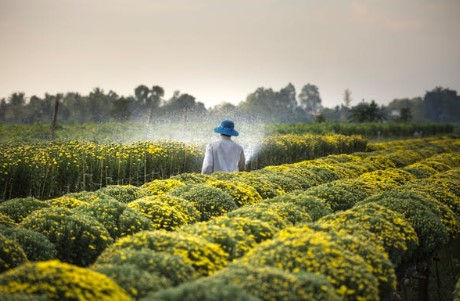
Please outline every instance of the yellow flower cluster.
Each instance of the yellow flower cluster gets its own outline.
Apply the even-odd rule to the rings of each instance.
[[[68,300],[93,301],[107,300],[128,301],[132,300],[127,293],[112,280],[106,276],[97,272],[54,260],[41,262],[24,264],[17,268],[6,272],[0,275],[0,293],[23,293],[42,296],[50,300]]]

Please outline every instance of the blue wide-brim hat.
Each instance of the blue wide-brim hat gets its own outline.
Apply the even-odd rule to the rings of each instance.
[[[229,120],[226,120],[222,121],[220,126],[214,129],[215,132],[221,134],[232,136],[238,136],[239,134],[239,132],[234,129],[234,122],[233,122]]]

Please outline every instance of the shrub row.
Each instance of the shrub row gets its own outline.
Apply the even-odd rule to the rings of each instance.
[[[288,300],[309,299],[318,300],[361,299],[377,300],[397,291],[395,269],[428,258],[442,245],[459,234],[459,165],[457,140],[443,139],[434,147],[411,149],[410,141],[406,141],[406,155],[389,157],[390,149],[350,155],[334,155],[315,160],[269,167],[253,172],[214,174],[210,176],[187,173],[163,180],[156,180],[141,186],[110,186],[97,191],[68,194],[63,198],[40,201],[29,198],[11,200],[0,204],[0,223],[11,232],[18,229],[29,232],[15,235],[29,238],[36,234],[35,245],[28,239],[14,239],[3,230],[5,245],[11,242],[13,253],[2,254],[4,273],[0,275],[0,293],[19,294],[19,290],[10,283],[27,282],[26,294],[35,294],[56,300],[55,293],[63,299],[72,292],[51,292],[51,287],[60,281],[59,274],[41,282],[45,289],[23,275],[39,269],[38,264],[48,265],[51,271],[60,263],[64,269],[71,268],[76,277],[81,270],[76,265],[107,275],[120,287],[120,296],[146,300],[189,300],[196,297],[205,300],[222,300],[233,298],[244,300]],[[432,160],[448,167],[419,178],[404,168],[410,165]],[[35,259],[31,256],[47,246],[47,257]],[[26,261],[60,259],[61,263],[50,261],[32,263]],[[403,162],[400,156],[411,158]]]

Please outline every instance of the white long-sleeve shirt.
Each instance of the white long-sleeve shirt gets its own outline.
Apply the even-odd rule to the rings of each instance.
[[[235,142],[231,140],[231,138],[227,136],[221,135],[220,139],[214,142],[207,145],[203,162],[201,174],[211,174],[218,171],[230,172],[233,171],[240,171],[244,170],[245,166],[245,159],[244,152],[242,146]]]

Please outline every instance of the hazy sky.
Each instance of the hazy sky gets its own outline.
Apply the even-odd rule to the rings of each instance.
[[[318,86],[324,105],[330,107],[342,102],[344,89],[351,90],[354,105],[363,99],[386,103],[395,98],[423,96],[426,91],[440,86],[460,91],[460,0],[169,0],[0,0],[0,98],[5,98],[18,91],[43,97],[44,93],[79,92],[85,95],[96,87],[126,96],[134,94],[134,88],[140,84],[163,86],[168,99],[175,90],[193,95],[208,107],[226,101],[237,104],[259,87],[280,89],[291,82],[299,92],[303,85],[310,83]]]

